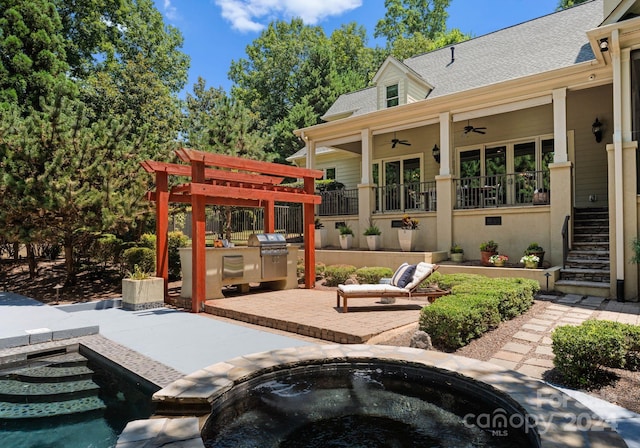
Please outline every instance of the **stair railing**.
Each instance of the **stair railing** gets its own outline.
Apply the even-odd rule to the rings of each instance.
[[[569,249],[569,234],[568,224],[570,219],[570,215],[566,215],[564,221],[562,228],[563,251],[562,269],[566,268],[565,267]]]

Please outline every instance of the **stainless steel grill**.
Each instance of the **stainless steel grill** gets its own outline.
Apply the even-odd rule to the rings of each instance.
[[[288,249],[286,240],[284,235],[276,233],[267,233],[263,234],[254,234],[249,237],[248,246],[253,247],[259,247],[261,259],[261,275],[263,279],[285,278],[287,275],[287,261]]]

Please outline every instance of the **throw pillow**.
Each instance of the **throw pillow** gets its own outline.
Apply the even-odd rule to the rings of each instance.
[[[410,265],[409,264],[405,262],[399,266],[393,275],[391,281],[391,285],[395,286],[399,286],[397,284],[400,279],[406,270],[408,269]]]

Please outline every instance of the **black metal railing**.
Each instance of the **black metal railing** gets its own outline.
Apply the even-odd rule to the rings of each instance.
[[[436,181],[430,181],[428,182],[420,182],[400,184],[395,184],[377,187],[374,187],[375,203],[375,213],[417,211],[437,211]]]
[[[549,203],[549,171],[530,171],[529,172],[513,173],[486,176],[468,177],[454,180],[455,190],[455,209],[469,209],[493,207],[508,206],[541,205]]]
[[[340,189],[338,190],[323,191],[316,193],[322,197],[322,202],[318,207],[317,216],[358,215],[358,189]]]
[[[565,268],[569,250],[569,225],[570,215],[566,215],[564,221],[561,232],[562,236],[563,246],[563,252],[562,265],[563,269]]]

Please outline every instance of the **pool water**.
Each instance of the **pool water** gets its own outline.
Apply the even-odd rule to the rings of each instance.
[[[123,372],[95,359],[88,362],[86,366],[93,371],[91,378],[99,387],[94,396],[85,398],[100,402],[104,405],[93,410],[49,417],[31,418],[0,418],[0,445],[4,448],[111,448],[116,445],[117,438],[129,421],[147,418],[153,414],[154,408],[151,402],[151,395],[157,390],[146,384],[141,384]],[[19,370],[12,369],[12,376],[0,376],[0,379],[13,378]],[[37,387],[34,383],[24,382],[25,389]],[[59,387],[60,382],[52,380],[52,387]],[[54,402],[50,406],[57,406]]]
[[[453,387],[446,377],[425,376],[420,370],[404,367],[380,367],[329,365],[323,365],[271,373],[247,382],[246,386],[232,391],[214,404],[213,413],[203,429],[203,439],[207,448],[277,447],[284,448],[294,447],[319,448],[344,447],[361,448],[406,447],[531,447],[531,438],[517,428],[503,428],[497,433],[494,428],[480,428],[472,424],[466,416],[483,414],[490,415],[503,403],[472,387]]]

